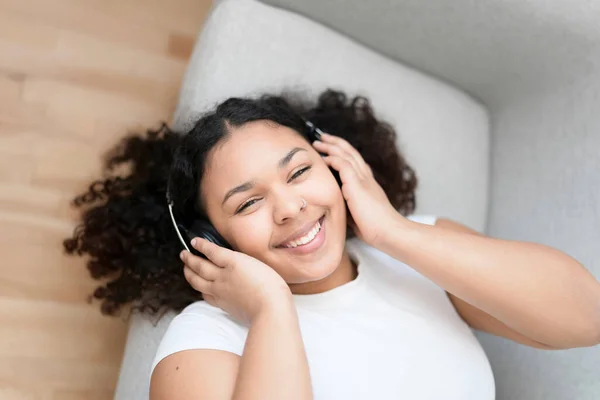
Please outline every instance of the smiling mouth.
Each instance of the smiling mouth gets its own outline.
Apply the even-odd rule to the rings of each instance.
[[[323,223],[325,215],[323,215],[315,224],[307,234],[302,237],[277,246],[277,248],[281,248],[283,249],[288,248],[292,248],[301,247],[311,243],[317,236],[322,228]]]

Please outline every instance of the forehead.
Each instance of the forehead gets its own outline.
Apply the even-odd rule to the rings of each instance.
[[[203,192],[211,197],[212,195],[223,196],[225,192],[235,186],[252,179],[259,179],[266,173],[277,174],[277,162],[294,147],[310,148],[309,144],[299,133],[288,127],[276,124],[274,122],[261,120],[248,123],[241,127],[232,129],[230,134],[223,142],[212,149],[208,156],[204,175],[202,180]]]
[[[262,159],[282,157],[281,151],[289,150],[294,146],[300,146],[305,147],[309,144],[303,137],[291,128],[277,124],[271,121],[260,120],[247,123],[240,127],[231,129],[231,133],[222,143],[211,150],[207,160],[207,167],[221,169],[224,167],[231,169],[232,165],[239,164],[241,160],[258,158]]]

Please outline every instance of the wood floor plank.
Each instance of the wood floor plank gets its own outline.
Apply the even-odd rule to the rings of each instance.
[[[6,104],[9,102],[14,102],[20,99],[24,79],[17,77],[8,75],[0,74],[0,104]]]
[[[55,68],[56,61],[56,57],[53,49],[37,49],[25,46],[6,39],[0,38],[0,54],[3,54],[0,58],[0,72],[12,74],[37,75],[42,75]]]
[[[162,54],[167,47],[169,32],[142,24],[137,24],[125,18],[117,18],[86,5],[82,2],[75,2],[36,0],[1,0],[0,7],[4,14],[12,16],[22,16],[34,23],[48,25],[63,30],[69,30],[88,34],[108,40],[117,42],[135,49],[142,49]]]
[[[69,389],[65,390],[60,388],[59,390],[55,390],[50,398],[52,400],[109,400],[113,399],[113,391],[86,390],[73,390]]]
[[[142,50],[130,48],[119,43],[105,40],[94,36],[71,31],[62,31],[57,44],[57,55],[63,65],[100,70],[107,72],[126,73],[133,76],[152,78],[156,81],[173,82],[179,80],[185,69],[185,60],[173,59]]]
[[[61,247],[57,245],[26,243],[27,242],[17,243],[0,243],[0,252],[4,255],[2,264],[8,267],[0,269],[0,296],[21,299],[44,300],[67,303],[86,304],[89,296],[99,284],[96,280],[92,280],[83,260],[73,257],[65,257]],[[65,290],[66,286],[70,290]]]
[[[35,166],[33,157],[25,155],[22,156],[3,153],[0,157],[0,181],[17,184],[29,184],[32,180],[35,170]]]
[[[34,22],[29,19],[13,13],[0,13],[0,38],[5,41],[11,42],[26,47],[45,49],[53,49],[57,46],[60,31],[56,28],[39,22]]]
[[[126,114],[148,119],[163,117],[169,112],[165,108],[151,102],[128,98],[113,92],[78,85],[70,83],[41,78],[28,78],[23,85],[23,101],[44,104],[50,108],[70,110],[74,113],[82,112],[86,114],[93,110],[100,113],[105,118],[118,118]]]
[[[117,381],[127,333],[126,310],[120,318],[102,316],[97,300],[89,304],[88,297],[100,283],[91,278],[84,258],[65,256],[61,242],[73,233],[79,215],[70,205],[71,199],[99,176],[104,152],[131,131],[142,132],[172,118],[182,78],[198,32],[212,3],[208,0],[0,0],[0,252],[2,259],[0,270],[0,400],[106,400],[112,398]]]
[[[9,358],[22,357],[50,360],[60,359],[64,360],[95,361],[100,363],[119,362],[124,344],[123,334],[126,330],[126,325],[119,319],[102,316],[94,308],[87,304],[76,304],[52,301],[42,301],[1,296],[0,301],[0,319],[8,323],[0,328],[0,356]]]
[[[7,400],[44,400],[48,397],[38,388],[34,388],[29,385],[25,386],[17,386],[13,384],[0,382],[0,398]]]
[[[12,12],[17,11],[26,13],[33,17],[37,16],[59,25],[75,27],[73,19],[78,18],[89,22],[93,26],[105,21],[107,27],[113,27],[107,18],[115,19],[121,24],[129,24],[146,31],[154,30],[179,32],[194,35],[198,32],[210,8],[212,1],[206,0],[177,0],[173,1],[163,0],[129,0],[125,1],[103,0],[54,0],[50,2],[46,0],[2,0],[0,6]],[[129,30],[121,27],[123,35],[130,38],[137,36]],[[97,36],[111,36],[99,29],[91,32]],[[85,29],[80,25],[80,29]]]
[[[12,184],[4,182],[0,182],[0,209],[14,213],[20,212],[23,213],[42,213],[43,215],[56,216],[61,209],[64,201],[64,193],[53,188],[48,188],[36,187],[32,185],[16,184]]]
[[[14,387],[31,387],[36,388],[45,386],[50,389],[45,392],[51,392],[57,388],[76,390],[95,390],[102,392],[113,387],[118,375],[118,366],[114,363],[108,363],[73,360],[67,360],[60,358],[53,360],[20,356],[18,357],[0,357],[0,382],[7,382]]]

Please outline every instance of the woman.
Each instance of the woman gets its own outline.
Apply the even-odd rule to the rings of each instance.
[[[88,205],[82,225],[65,244],[67,251],[91,254],[90,271],[95,278],[116,274],[116,278],[95,292],[104,313],[113,314],[133,300],[138,310],[151,313],[166,309],[184,310],[172,321],[152,364],[151,399],[494,399],[494,382],[489,363],[470,328],[481,330],[542,350],[596,345],[600,340],[600,285],[577,261],[554,249],[537,244],[489,238],[448,219],[414,214],[416,177],[396,148],[393,127],[376,119],[368,101],[360,96],[349,101],[343,93],[329,90],[322,94],[315,105],[288,97],[266,95],[257,99],[230,98],[202,117],[186,135],[175,134],[165,126],[145,137],[130,137],[108,157],[109,172],[124,163],[132,162],[130,174],[97,183],[75,203]],[[184,249],[170,218],[165,195],[173,204],[174,220],[189,227],[194,220],[208,219],[230,249],[196,237],[192,252]],[[330,133],[311,143],[311,123]]]

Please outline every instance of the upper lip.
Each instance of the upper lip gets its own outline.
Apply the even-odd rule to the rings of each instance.
[[[278,244],[277,247],[280,247],[285,244],[293,240],[299,239],[300,238],[306,235],[316,224],[321,218],[320,216],[318,219],[311,222],[307,222],[303,224],[300,228],[296,230],[290,235],[285,239]]]

